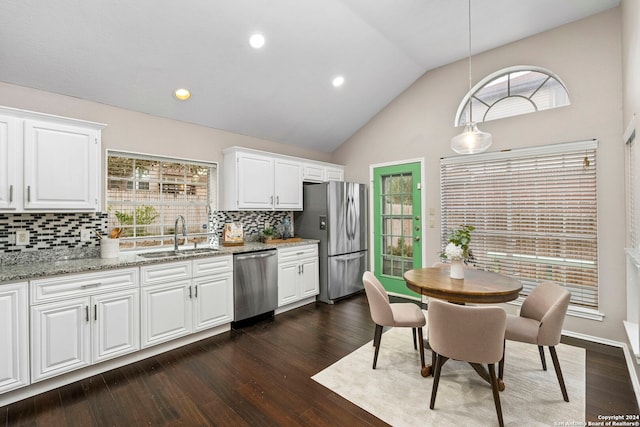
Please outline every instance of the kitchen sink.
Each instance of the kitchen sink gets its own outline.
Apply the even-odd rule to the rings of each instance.
[[[165,258],[179,256],[186,256],[194,254],[211,253],[218,251],[217,249],[209,248],[194,248],[190,249],[174,250],[159,251],[155,251],[138,253],[137,255],[143,258],[154,259]]]

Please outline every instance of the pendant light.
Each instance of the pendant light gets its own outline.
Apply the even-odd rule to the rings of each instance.
[[[465,126],[464,131],[451,139],[450,146],[453,151],[459,154],[469,154],[480,153],[488,149],[492,143],[492,137],[490,133],[480,131],[477,126],[473,121],[472,115],[471,82],[472,82],[471,75],[471,0],[468,0],[468,25],[469,23],[468,39],[469,52],[468,59],[469,81],[469,121]]]

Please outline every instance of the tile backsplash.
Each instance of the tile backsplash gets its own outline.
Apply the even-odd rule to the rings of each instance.
[[[221,239],[222,229],[225,223],[234,222],[242,222],[245,235],[245,240],[250,241],[258,240],[259,232],[265,227],[265,223],[269,223],[271,227],[275,227],[281,224],[285,217],[289,217],[290,222],[293,224],[293,216],[291,212],[281,211],[218,211],[213,214],[217,225],[216,229]]]
[[[107,225],[107,213],[26,213],[14,214],[0,213],[0,264],[11,264],[19,262],[35,262],[42,260],[72,258],[94,257],[99,255],[99,240],[93,236],[89,241],[82,242],[80,236],[81,229],[99,230],[106,233]],[[16,232],[20,230],[29,231],[29,241],[27,245],[21,246],[16,245],[14,241]]]
[[[108,224],[108,213],[0,213],[0,264],[11,264],[79,258],[99,257],[99,241],[93,234],[91,240],[83,243],[80,238],[81,229],[97,230],[106,235]],[[217,234],[221,237],[222,229],[226,222],[243,222],[246,241],[254,241],[258,239],[259,233],[268,222],[273,228],[280,224],[287,215],[293,224],[293,216],[291,212],[253,211],[216,211],[212,216],[215,221]],[[15,235],[18,230],[24,230],[29,232],[29,244],[20,247],[14,243]]]

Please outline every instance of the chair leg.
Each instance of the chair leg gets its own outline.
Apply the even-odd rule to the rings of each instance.
[[[432,393],[430,403],[430,409],[434,409],[436,397],[440,376],[442,366],[444,362],[444,357],[434,352],[436,355],[434,378],[432,388]]]
[[[424,346],[423,339],[423,333],[422,328],[418,328],[419,349],[420,360],[421,364],[421,368],[424,368],[425,366]]]
[[[414,349],[415,350],[417,350],[416,331],[416,328],[412,328],[413,341]]]
[[[540,357],[543,369],[545,371],[547,370],[546,359],[545,360],[544,350],[543,346],[540,346],[539,344],[538,349],[539,349]]]
[[[432,365],[431,374],[433,377],[435,373],[435,369],[437,360],[436,353],[432,350],[431,349],[432,356],[432,360],[431,367]]]
[[[569,397],[565,385],[559,362],[556,351],[554,346],[549,346],[549,348],[554,366],[559,383],[562,393],[565,402],[569,402]]]
[[[504,377],[505,354],[506,344],[506,340],[504,340],[503,343],[503,354],[501,359],[499,363],[498,378],[502,380]]]
[[[495,364],[489,364],[488,366],[494,400],[495,405],[499,423],[500,427],[504,426],[502,413],[498,386],[495,369]]]
[[[372,369],[376,369],[377,360],[380,346],[383,327],[380,325],[376,325],[374,335],[374,341],[373,339],[375,349]]]

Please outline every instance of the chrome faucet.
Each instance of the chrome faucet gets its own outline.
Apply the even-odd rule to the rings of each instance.
[[[174,229],[174,250],[178,250],[178,221],[181,220],[182,222],[182,234],[185,238],[187,236],[186,223],[185,219],[182,215],[178,215],[175,222]]]

